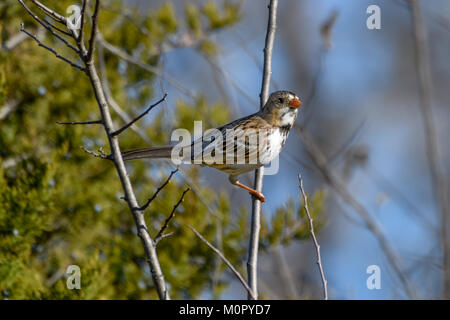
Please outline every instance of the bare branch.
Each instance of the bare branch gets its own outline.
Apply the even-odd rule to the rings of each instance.
[[[406,278],[403,269],[403,265],[398,256],[390,245],[388,241],[377,222],[372,217],[369,213],[350,193],[340,179],[333,172],[328,165],[326,156],[323,153],[319,148],[314,140],[305,129],[299,126],[294,127],[299,133],[307,152],[327,183],[352,207],[353,207],[365,223],[366,228],[370,230],[376,238],[381,248],[385,254],[389,262],[392,266],[406,293],[410,297],[417,297],[416,293],[412,288],[411,280]]]
[[[99,149],[97,153],[93,151],[89,150],[86,148],[82,146],[80,148],[87,153],[95,157],[96,157],[104,159],[111,159],[111,157],[105,154],[102,150],[103,149]]]
[[[222,252],[215,247],[209,242],[195,229],[190,225],[188,225],[188,226],[200,240],[201,240],[217,254],[225,263],[231,270],[241,283],[247,291],[253,300],[257,300],[257,297],[247,283],[240,273],[236,270],[229,260],[224,256]]]
[[[103,121],[101,120],[92,120],[94,121],[90,121],[72,122],[56,122],[57,124],[62,125],[82,125],[99,124],[103,124]]]
[[[299,184],[300,190],[303,197],[304,205],[305,210],[309,221],[310,229],[310,233],[314,243],[314,245],[316,249],[317,258],[317,262],[322,281],[323,287],[324,300],[328,300],[327,281],[324,274],[321,257],[320,250],[320,246],[317,240],[314,230],[313,218],[310,214],[308,204],[308,199],[303,187],[303,181],[300,173],[298,174]]]
[[[84,72],[86,72],[86,69],[65,57],[61,55],[52,48],[47,46],[40,42],[36,36],[34,35],[33,35],[25,29],[24,30],[24,25],[22,22],[21,27],[21,29],[20,30],[36,41],[38,44],[40,46],[46,49],[51,52],[58,58],[66,62],[72,66]]]
[[[147,200],[147,202],[141,207],[140,208],[141,211],[144,211],[157,196],[162,189],[169,183],[172,177],[178,170],[179,169],[176,169],[171,172],[169,176],[163,184],[159,187],[157,189],[153,196]]]
[[[132,120],[130,116],[122,109],[113,97],[109,84],[107,73],[107,69],[106,67],[103,46],[99,45],[98,48],[98,55],[99,71],[102,84],[105,93],[106,101],[125,123],[131,122]],[[135,125],[130,128],[139,135],[147,144],[151,144],[150,140],[144,131]]]
[[[83,4],[81,16],[81,24],[80,35],[75,39],[79,48],[78,53],[85,63],[85,68],[76,66],[87,73],[89,79],[94,92],[102,119],[105,132],[107,136],[111,152],[111,155],[104,154],[101,150],[97,153],[88,150],[82,147],[85,152],[97,157],[114,161],[115,167],[125,194],[124,199],[127,203],[132,214],[138,231],[138,235],[142,242],[155,286],[160,299],[169,300],[170,297],[165,279],[161,269],[156,249],[156,245],[149,233],[146,224],[143,213],[139,206],[127,171],[123,160],[121,154],[120,146],[117,137],[112,135],[115,130],[108,104],[94,62],[86,60],[87,54],[83,39],[84,18],[86,11],[86,4],[87,0],[83,0]],[[53,49],[43,46],[39,41],[38,43],[60,57]],[[61,37],[48,27],[56,37],[61,38]],[[25,6],[21,0],[19,0],[31,15],[32,13]],[[62,59],[70,63],[69,59]],[[31,36],[37,41],[36,37]]]
[[[443,298],[446,299],[450,298],[450,254],[448,246],[448,234],[450,209],[448,201],[448,190],[439,152],[438,139],[435,122],[433,117],[432,100],[432,79],[427,39],[427,34],[424,23],[421,9],[419,1],[415,0],[408,0],[410,4],[411,8],[413,23],[413,34],[415,43],[416,61],[419,79],[419,84],[420,104],[425,128],[426,150],[431,176],[433,192],[439,205],[441,220],[440,240],[442,248],[443,276]]]
[[[46,23],[52,28],[66,35],[71,37],[73,36],[72,33],[71,33],[60,28],[56,26],[50,22],[46,20]]]
[[[80,14],[80,26],[79,33],[77,41],[85,50],[84,45],[84,22],[86,13],[87,3],[88,0],[82,0],[82,6]]]
[[[165,221],[163,226],[162,226],[160,230],[154,239],[155,243],[157,243],[163,238],[165,229],[167,228],[171,220],[174,218],[175,214],[176,211],[180,204],[184,201],[184,197],[187,192],[190,191],[190,188],[187,188],[182,194],[180,198],[176,204],[174,206],[169,216]]]
[[[96,0],[94,12],[92,16],[92,24],[91,35],[89,41],[89,50],[87,54],[87,61],[92,61],[93,57],[93,53],[95,49],[95,47],[97,31],[98,18],[99,6],[100,1]]]
[[[248,299],[258,299],[257,280],[257,263],[259,243],[260,224],[261,202],[255,197],[253,197],[251,223],[251,232],[250,237],[248,259],[247,263],[248,281],[249,285],[252,289],[253,295],[248,294]],[[264,63],[262,85],[260,96],[260,108],[262,109],[269,96],[269,92],[271,73],[273,44],[274,42],[276,26],[276,17],[278,2],[278,0],[270,0],[269,9],[269,16],[264,51]],[[264,167],[261,167],[255,171],[255,176],[254,189],[261,192],[262,190]]]
[[[174,234],[174,232],[170,232],[168,233],[162,234],[159,238],[155,238],[155,240],[154,240],[156,245],[163,239],[169,237]]]
[[[56,21],[62,24],[67,25],[67,18],[57,13],[53,10],[50,9],[38,1],[36,0],[30,0],[40,9],[48,16],[52,18]]]
[[[18,0],[20,3],[31,16],[40,24],[45,28],[53,35],[61,41],[68,47],[73,50],[77,53],[80,51],[71,44],[64,38],[54,31],[53,31],[52,27],[41,19],[36,15],[24,4],[23,0]]]
[[[131,126],[136,122],[139,120],[148,113],[155,107],[161,103],[161,102],[166,100],[167,94],[166,92],[163,97],[158,101],[155,103],[151,105],[142,113],[131,121],[121,128],[111,133],[112,136],[116,136],[120,134]]]

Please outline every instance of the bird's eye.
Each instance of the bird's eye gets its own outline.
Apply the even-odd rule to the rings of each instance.
[[[284,98],[280,98],[277,100],[281,103],[284,103]]]

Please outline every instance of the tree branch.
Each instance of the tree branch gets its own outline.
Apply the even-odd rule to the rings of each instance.
[[[448,237],[447,233],[449,226],[449,221],[448,217],[450,213],[449,203],[447,199],[448,195],[448,190],[442,165],[439,153],[438,140],[433,114],[432,105],[432,80],[429,55],[428,51],[427,34],[424,23],[421,9],[419,1],[415,0],[408,0],[411,8],[413,24],[413,35],[415,43],[416,59],[416,63],[419,79],[419,85],[420,103],[425,129],[426,149],[431,175],[433,193],[438,204],[441,218],[440,229],[440,239],[442,248],[443,288],[442,294],[444,299],[450,299],[450,254],[448,246]]]
[[[310,229],[310,233],[314,243],[314,245],[316,249],[317,258],[317,262],[320,274],[322,280],[323,288],[324,300],[328,300],[327,280],[326,280],[323,269],[320,250],[320,246],[317,240],[314,230],[313,218],[310,214],[308,204],[308,199],[303,187],[303,181],[300,173],[298,174],[299,184],[300,189],[303,199],[304,203],[304,207],[309,221]]]
[[[104,159],[110,159],[110,157],[103,152],[101,148],[100,150],[99,148],[98,153],[97,153],[93,151],[89,150],[86,148],[82,146],[80,148],[85,152],[88,154],[92,155],[92,156]]]
[[[89,49],[87,55],[87,60],[90,61],[93,59],[93,53],[95,49],[95,47],[97,31],[98,18],[99,6],[100,1],[96,0],[94,12],[92,18],[92,24],[91,35],[89,41]]]
[[[119,105],[115,100],[110,89],[106,67],[103,46],[101,45],[97,45],[98,51],[97,57],[98,57],[99,72],[105,94],[106,100],[112,108],[125,123],[131,122],[131,118]],[[144,130],[141,129],[134,125],[130,128],[139,135],[147,144],[151,144],[151,142],[147,136]]]
[[[24,25],[22,22],[21,27],[21,29],[20,30],[36,41],[38,44],[40,46],[46,49],[51,52],[58,58],[66,62],[71,65],[71,66],[80,70],[84,72],[86,72],[86,69],[76,63],[61,55],[52,48],[45,45],[41,42],[38,39],[35,35],[33,35],[25,29],[24,30]]]
[[[82,0],[82,6],[80,14],[80,27],[78,36],[76,40],[79,43],[80,49],[85,55],[86,51],[84,43],[84,27],[85,21],[84,23],[85,18],[87,3],[88,0]]]
[[[57,124],[62,125],[82,125],[99,124],[103,124],[103,121],[101,120],[92,120],[94,121],[90,121],[72,122],[56,122]]]
[[[340,179],[339,180],[328,165],[326,156],[323,153],[318,147],[314,140],[305,129],[297,125],[295,128],[299,133],[306,150],[310,156],[315,165],[319,170],[325,180],[337,193],[343,199],[352,207],[356,210],[364,222],[366,227],[370,230],[378,241],[381,248],[385,254],[389,262],[392,266],[402,285],[407,295],[410,297],[417,298],[417,293],[412,288],[411,280],[405,277],[403,270],[403,265],[398,256],[393,250],[377,222],[372,217],[369,213],[350,193]]]
[[[169,183],[172,177],[178,170],[179,169],[176,169],[171,172],[169,176],[163,184],[159,187],[158,187],[156,191],[151,198],[149,198],[145,204],[141,207],[140,208],[141,211],[144,211],[157,196],[162,189]]]
[[[165,221],[163,225],[158,233],[154,239],[155,243],[158,243],[164,236],[164,232],[165,230],[168,226],[171,220],[174,218],[175,214],[176,211],[180,204],[184,201],[184,197],[187,192],[190,191],[190,188],[186,188],[188,189],[185,189],[177,203],[174,206],[169,216]]]
[[[144,116],[151,111],[151,110],[162,102],[166,100],[167,94],[166,92],[163,97],[160,100],[153,104],[148,107],[145,111],[125,125],[119,129],[110,134],[113,136],[117,136],[127,129]]]
[[[254,295],[248,295],[248,299],[258,299],[257,280],[257,263],[259,243],[260,224],[261,202],[254,196],[252,204],[251,229],[249,247],[249,251],[247,265],[248,283],[251,288]],[[260,108],[262,109],[269,96],[270,80],[272,72],[271,70],[273,45],[275,36],[276,24],[276,17],[278,2],[278,0],[270,0],[269,9],[269,15],[264,52],[264,63],[262,85],[260,96]],[[254,189],[261,192],[263,183],[264,166],[255,171],[255,176]]]
[[[20,3],[30,15],[31,16],[40,24],[45,28],[53,35],[61,41],[68,47],[73,50],[77,53],[80,51],[76,48],[65,39],[54,31],[53,30],[51,26],[46,23],[42,20],[35,14],[24,4],[23,0],[18,0]]]
[[[67,25],[67,18],[57,13],[53,10],[50,9],[38,1],[36,0],[31,0],[32,2],[48,16],[52,18],[56,21],[62,24]]]
[[[229,260],[225,257],[221,251],[216,248],[209,242],[195,229],[192,226],[188,225],[188,226],[200,240],[201,240],[217,254],[225,263],[231,270],[238,279],[242,284],[249,294],[253,300],[257,300],[257,297],[240,273],[236,270]]]
[[[84,16],[86,12],[86,4],[87,0],[83,0],[83,5],[81,18],[82,22],[79,36],[73,35],[78,47],[77,52],[85,64],[85,68],[76,65],[69,60],[60,56],[51,48],[45,46],[38,42],[42,46],[53,53],[58,57],[70,64],[79,68],[87,73],[93,89],[98,105],[106,135],[107,135],[111,152],[111,156],[107,156],[102,152],[96,153],[83,148],[87,152],[92,155],[103,158],[111,159],[114,163],[125,194],[124,198],[127,203],[132,214],[138,231],[138,235],[142,242],[155,286],[160,299],[170,299],[170,297],[156,251],[156,245],[149,233],[146,224],[143,213],[138,204],[129,176],[122,158],[118,137],[113,135],[114,127],[108,104],[93,59],[87,60],[87,52],[83,40]],[[24,5],[22,0],[18,0],[33,17],[37,17]],[[92,25],[96,25],[98,16],[94,14]],[[50,29],[52,33],[58,38],[62,38],[45,25],[43,26]],[[23,30],[37,41],[36,37]]]

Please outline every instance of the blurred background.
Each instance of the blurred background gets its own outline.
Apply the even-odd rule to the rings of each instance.
[[[271,90],[291,90],[303,101],[297,122],[280,156],[279,173],[264,177],[263,223],[258,281],[262,299],[321,299],[322,285],[297,180],[300,171],[309,197],[331,299],[450,299],[448,208],[449,119],[450,83],[450,2],[442,0],[414,1],[392,0],[293,0],[280,1],[273,57]],[[58,126],[55,121],[97,120],[99,111],[87,77],[49,53],[19,31],[21,22],[44,43],[69,57],[71,52],[35,22],[17,1],[0,1],[0,27],[2,47],[0,54],[0,292],[4,299],[145,299],[157,297],[131,215],[121,197],[122,190],[112,165],[82,152],[80,145],[92,150],[109,148],[103,130],[95,126]],[[267,27],[267,1],[102,1],[96,61],[117,127],[168,92],[168,99],[121,138],[122,149],[170,143],[171,130],[182,127],[192,130],[194,120],[203,120],[205,129],[258,111],[261,86],[264,41]],[[147,210],[147,222],[155,234],[185,189],[191,187],[168,230],[175,233],[157,244],[161,265],[173,298],[236,299],[246,298],[246,292],[217,256],[186,227],[189,223],[224,253],[245,276],[251,205],[248,194],[229,185],[226,175],[209,168],[186,168],[180,170]],[[144,160],[127,164],[138,197],[143,204],[165,180],[173,168],[165,162]],[[81,267],[82,289],[69,291],[65,285],[65,269],[73,263]],[[367,8],[374,3],[381,9],[381,28],[371,30],[366,27]],[[368,266],[380,266],[381,289],[367,289]],[[74,1],[42,2],[63,14]],[[24,2],[40,16],[45,16],[29,1]],[[247,183],[253,182],[253,173],[242,179]]]

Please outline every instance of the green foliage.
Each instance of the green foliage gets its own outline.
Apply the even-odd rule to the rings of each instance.
[[[28,39],[11,52],[0,51],[0,107],[8,100],[19,100],[18,109],[0,121],[0,297],[11,299],[145,299],[157,297],[131,213],[121,197],[123,192],[113,164],[108,161],[94,158],[80,150],[80,145],[92,149],[103,147],[107,153],[108,144],[101,126],[57,126],[55,121],[75,121],[99,118],[97,103],[86,75],[74,69]],[[211,289],[218,298],[228,284],[229,277],[223,277],[226,267],[209,248],[196,238],[186,225],[191,224],[210,241],[221,246],[226,256],[238,266],[244,266],[248,233],[248,212],[243,208],[238,216],[231,216],[228,196],[219,191],[200,186],[196,192],[188,192],[166,232],[174,233],[157,244],[160,262],[174,298],[197,298],[206,290]],[[178,16],[174,6],[169,3],[147,13],[140,13],[126,8],[122,1],[115,0],[107,3],[100,13],[99,28],[105,39],[146,63],[156,65],[159,59],[161,45],[169,41],[169,36],[181,33],[181,25],[186,25],[195,38],[201,40],[204,51],[214,54],[213,44],[207,36],[211,30],[220,30],[236,23],[240,17],[240,5],[227,2],[220,11],[212,1],[203,6],[187,4],[184,17]],[[136,114],[157,97],[152,90],[154,75],[130,64],[119,68],[119,58],[104,49],[107,78],[114,98],[127,113]],[[229,121],[229,107],[220,102],[211,103],[201,96],[193,102],[177,101],[175,126],[192,129],[194,120],[204,120],[210,128]],[[143,204],[165,180],[171,169],[156,161],[135,161],[127,165],[137,197]],[[150,234],[155,236],[187,185],[178,172],[145,212]],[[264,246],[290,242],[287,232],[295,239],[303,239],[302,228],[293,229],[289,222],[299,223],[299,215],[281,209],[276,212],[269,228],[266,223],[262,235]],[[3,42],[19,32],[20,22],[24,21],[25,27],[35,33],[38,26],[15,0],[5,5],[0,4],[0,26]],[[170,133],[165,130],[162,111],[152,111],[150,124],[141,123],[149,139],[156,145],[167,143]],[[69,265],[78,265],[81,269],[81,290],[66,289],[66,270]],[[130,130],[121,136],[121,146],[125,149],[144,146],[142,140]],[[62,43],[47,35],[41,40],[68,58],[77,59]],[[187,178],[198,187],[201,171],[194,167],[187,172]],[[63,14],[72,1],[51,2],[53,9]],[[319,213],[321,200],[313,200],[310,206],[315,215]],[[112,114],[118,125],[122,123],[117,115]],[[212,279],[218,279],[212,289]]]
[[[202,24],[200,12],[199,8],[189,3],[187,3],[185,7],[186,17],[186,24],[188,28],[195,36],[199,36],[201,34]]]
[[[296,210],[294,202],[291,198],[285,205],[277,209],[271,218],[270,225],[262,215],[261,224],[261,247],[265,250],[278,245],[288,245],[294,240],[302,240],[310,238],[310,225],[303,202]],[[312,218],[315,232],[318,232],[322,227],[324,222],[321,216],[323,211],[324,196],[324,192],[320,191],[314,194],[312,198],[309,198],[308,205],[309,211]]]
[[[220,13],[215,2],[211,0],[207,2],[205,6],[201,9],[209,21],[209,29],[212,30],[222,28],[230,24],[237,22],[240,18],[240,10],[241,4],[240,2],[234,3],[230,1],[225,1],[223,7],[223,14]]]

